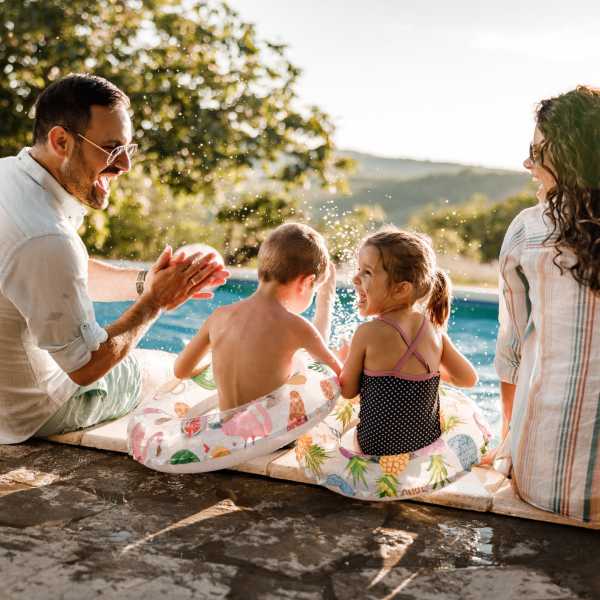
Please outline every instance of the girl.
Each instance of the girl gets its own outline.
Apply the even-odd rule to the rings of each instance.
[[[390,228],[366,238],[358,252],[358,271],[353,280],[357,296],[359,314],[376,318],[359,326],[353,337],[341,377],[342,396],[352,398],[360,394],[359,424],[356,429],[358,444],[362,453],[370,455],[395,455],[412,452],[430,445],[441,436],[439,393],[440,379],[458,387],[472,387],[478,382],[474,366],[454,347],[445,330],[450,310],[450,283],[445,273],[436,267],[436,258],[429,240],[422,235]],[[425,312],[420,307],[420,301],[426,301]]]

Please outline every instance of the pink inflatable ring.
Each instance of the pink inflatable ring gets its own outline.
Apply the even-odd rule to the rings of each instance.
[[[223,412],[218,411],[218,397],[209,367],[201,376],[185,381],[177,380],[134,413],[128,425],[128,440],[129,452],[135,460],[154,470],[171,473],[198,473],[229,468],[274,451],[295,440],[325,418],[332,411],[340,392],[337,377],[324,365],[312,363],[297,370],[284,385],[273,392],[241,407]]]

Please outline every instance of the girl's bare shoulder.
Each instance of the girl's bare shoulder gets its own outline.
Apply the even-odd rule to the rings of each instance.
[[[392,329],[387,325],[378,319],[374,319],[360,324],[355,331],[354,336],[357,340],[361,340],[365,342],[369,342],[381,337],[381,335],[385,335],[387,329]]]
[[[435,325],[428,319],[426,319],[421,337],[421,344],[428,345],[436,354],[441,353],[443,346],[443,339],[444,329]]]

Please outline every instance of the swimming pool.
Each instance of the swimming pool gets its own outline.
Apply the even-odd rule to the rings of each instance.
[[[497,377],[493,368],[498,308],[497,303],[455,298],[449,326],[449,332],[454,342],[476,366],[480,378],[479,385],[468,393],[477,401],[490,423],[497,438],[500,426],[500,416]],[[209,314],[217,307],[234,302],[251,294],[256,289],[256,281],[233,279],[217,290],[213,299],[209,301],[190,301],[174,312],[164,314],[144,337],[140,344],[141,348],[158,349],[178,353],[192,337]],[[352,331],[360,320],[354,308],[354,294],[351,288],[339,287],[334,311],[333,334],[334,343],[341,337],[351,337]],[[130,304],[125,302],[95,303],[96,316],[101,325],[105,325],[115,320]],[[306,316],[312,316],[313,309],[309,309]]]

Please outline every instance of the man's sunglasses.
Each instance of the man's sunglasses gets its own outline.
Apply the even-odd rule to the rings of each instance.
[[[138,149],[138,145],[134,143],[130,144],[122,145],[116,147],[109,152],[91,140],[79,133],[77,133],[78,136],[107,155],[106,161],[108,166],[112,165],[122,153],[125,153],[130,160],[134,156]]]

